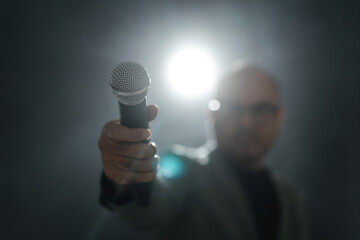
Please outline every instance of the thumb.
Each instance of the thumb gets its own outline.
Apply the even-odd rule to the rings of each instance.
[[[154,104],[151,104],[147,106],[147,117],[149,122],[155,119],[158,113],[158,106]]]

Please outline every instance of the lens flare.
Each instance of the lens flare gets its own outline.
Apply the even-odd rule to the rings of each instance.
[[[167,178],[175,178],[181,176],[184,172],[184,166],[182,161],[181,158],[175,155],[170,154],[166,154],[161,156],[160,165],[159,163],[160,167],[159,174],[164,177]]]
[[[208,104],[208,108],[212,111],[218,111],[220,109],[221,105],[219,101],[215,99],[211,100],[210,100]]]

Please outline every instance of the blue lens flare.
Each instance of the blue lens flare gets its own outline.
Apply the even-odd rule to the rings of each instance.
[[[185,170],[184,164],[181,158],[175,155],[170,154],[166,154],[166,155],[161,156],[159,166],[160,164],[159,174],[167,178],[175,178],[181,176],[184,172],[184,168]]]

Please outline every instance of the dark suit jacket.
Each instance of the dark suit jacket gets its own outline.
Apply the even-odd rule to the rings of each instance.
[[[175,164],[182,169],[182,173],[175,177],[161,176],[161,171],[154,185],[151,204],[147,207],[138,207],[135,202],[115,207],[121,218],[140,229],[159,229],[159,239],[237,239],[256,240],[257,236],[253,214],[242,185],[239,179],[216,151],[208,154],[202,149],[197,150],[184,148],[176,155],[178,163]],[[302,240],[309,239],[309,226],[303,197],[285,183],[273,178],[281,212],[281,219],[278,240]]]

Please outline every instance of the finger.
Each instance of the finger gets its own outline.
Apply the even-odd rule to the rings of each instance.
[[[115,141],[137,142],[146,141],[144,140],[150,139],[151,135],[151,131],[149,129],[139,128],[133,128],[133,129],[125,127],[126,126],[121,125],[119,120],[113,120],[106,123],[103,128],[103,134]]]
[[[159,109],[157,105],[153,104],[151,104],[147,106],[147,117],[149,122],[154,120],[156,117],[158,113],[158,109]]]
[[[105,139],[103,144],[99,147],[102,151],[103,155],[116,156],[122,156],[131,158],[136,159],[149,159],[154,158],[155,155],[157,151],[155,144],[156,143],[150,142],[152,143],[139,143],[119,142],[108,139]]]
[[[158,167],[159,158],[156,154],[155,157],[150,159],[136,159],[120,156],[116,156],[112,158],[112,161],[114,161],[114,166],[122,170],[128,171],[141,172],[149,172],[156,171]],[[105,158],[105,162],[107,161]]]

